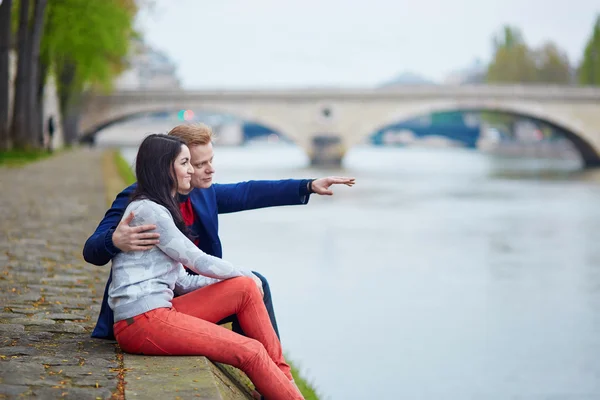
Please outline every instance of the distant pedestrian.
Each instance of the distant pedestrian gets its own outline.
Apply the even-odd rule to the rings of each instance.
[[[50,116],[48,120],[48,127],[47,125],[48,133],[48,143],[47,145],[49,154],[50,153],[52,153],[53,149],[53,138],[55,129],[54,120],[53,116]]]

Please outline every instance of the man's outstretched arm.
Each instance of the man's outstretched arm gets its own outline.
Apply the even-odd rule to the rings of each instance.
[[[119,193],[93,234],[89,237],[84,246],[83,253],[84,259],[89,263],[100,266],[106,264],[117,254],[121,251],[127,251],[144,250],[158,243],[159,234],[155,233],[145,232],[156,228],[154,225],[144,225],[130,228],[129,224],[133,218],[132,214],[122,219],[125,210],[130,201],[130,197],[135,189],[135,183]]]
[[[311,193],[322,195],[332,195],[333,191],[329,187],[337,184],[354,185],[355,179],[343,177],[325,177],[327,178],[297,180],[293,179],[272,181],[249,181],[232,184],[214,184],[219,214],[276,206],[307,204]]]

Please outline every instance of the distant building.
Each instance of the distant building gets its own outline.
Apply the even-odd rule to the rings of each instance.
[[[176,73],[176,65],[168,57],[165,53],[155,49],[145,43],[141,39],[136,39],[131,44],[130,56],[128,62],[129,68],[120,75],[115,81],[115,88],[123,90],[144,90],[167,89],[180,89],[181,85]]]
[[[482,60],[475,60],[471,65],[466,68],[456,71],[452,72],[446,76],[443,83],[450,85],[456,85],[473,84],[484,83],[486,78],[487,70],[487,66],[480,61]]]
[[[379,86],[381,88],[386,88],[407,85],[431,85],[436,84],[430,80],[419,75],[411,72],[403,72],[394,78],[384,83]]]

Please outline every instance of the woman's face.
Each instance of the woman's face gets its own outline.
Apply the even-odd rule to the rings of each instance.
[[[175,159],[174,164],[175,177],[177,182],[177,189],[181,191],[186,192],[190,191],[191,187],[191,180],[194,170],[191,164],[190,159],[190,153],[189,149],[186,145],[182,145],[180,152]]]

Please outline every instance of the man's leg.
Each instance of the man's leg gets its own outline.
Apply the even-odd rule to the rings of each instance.
[[[280,337],[277,324],[273,305],[272,301],[272,297],[269,285],[267,279],[263,276],[257,272],[252,271],[262,282],[264,295],[263,300],[273,328],[279,339]],[[218,322],[220,324],[231,322],[232,324],[232,330],[235,332],[246,336],[242,329],[236,316],[232,315]]]

